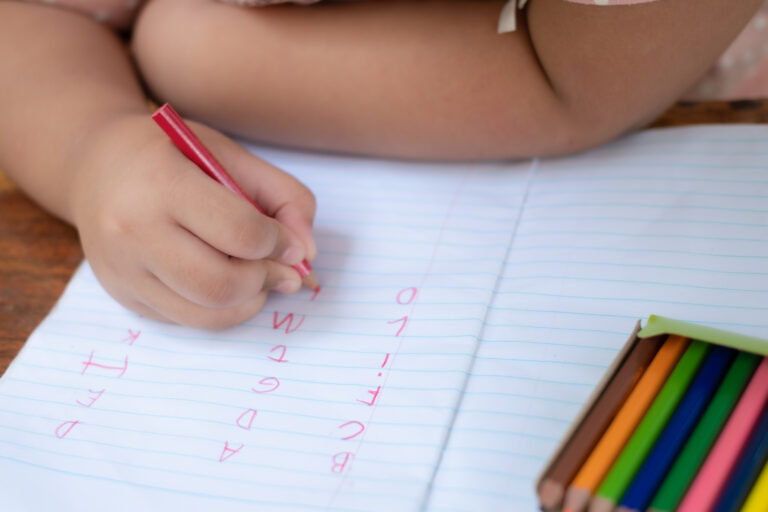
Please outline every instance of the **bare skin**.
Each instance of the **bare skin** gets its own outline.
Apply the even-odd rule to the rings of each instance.
[[[248,203],[207,177],[187,161],[149,117],[149,110],[124,46],[110,30],[83,16],[43,6],[0,1],[0,60],[5,68],[0,75],[0,166],[29,194],[50,211],[77,226],[87,258],[106,290],[125,306],[145,316],[200,327],[216,329],[238,324],[259,312],[270,289],[290,293],[300,288],[299,275],[289,266],[315,254],[310,230],[315,206],[313,195],[292,177],[254,157],[224,135],[197,123],[192,127],[235,178],[275,220],[261,215]]]
[[[155,94],[195,119],[249,138],[302,147],[416,158],[511,158],[566,153],[596,145],[653,119],[698,80],[736,36],[762,2],[758,0],[671,0],[608,8],[550,0],[531,0],[516,33],[498,35],[495,30],[502,0],[393,0],[322,2],[311,7],[284,5],[246,9],[212,0],[152,0],[144,10],[136,26],[134,50],[146,80]]]
[[[277,144],[329,150],[417,158],[465,159],[510,158],[566,153],[596,145],[649,121],[690,87],[727,46],[759,6],[762,0],[667,0],[634,6],[604,9],[552,0],[531,0],[517,33],[498,35],[495,31],[501,0],[375,0],[245,9],[211,0],[150,0],[135,26],[133,47],[143,78],[159,100],[170,100],[179,111],[197,121],[193,128],[236,179],[273,219],[259,215],[249,204],[198,172],[150,120],[147,105],[125,46],[111,31],[85,16],[47,6],[0,0],[0,167],[44,207],[77,227],[88,259],[105,289],[126,307],[149,317],[205,328],[234,326],[260,311],[269,290],[289,293],[299,288],[299,277],[290,265],[315,255],[311,226],[316,206],[311,192],[290,176],[249,154],[215,129]]]

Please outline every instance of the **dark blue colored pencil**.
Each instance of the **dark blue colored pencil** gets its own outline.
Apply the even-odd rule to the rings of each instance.
[[[762,412],[761,416],[740,455],[729,477],[717,502],[713,512],[728,512],[741,508],[759,474],[764,467],[768,458],[768,406]]]
[[[710,352],[673,415],[620,501],[621,510],[645,510],[692,429],[693,429],[728,367],[737,353],[734,349],[718,346]]]

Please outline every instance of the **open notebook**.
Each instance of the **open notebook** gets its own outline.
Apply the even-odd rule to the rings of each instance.
[[[225,332],[205,332],[147,321],[122,309],[104,292],[86,264],[79,269],[56,308],[38,328],[0,383],[0,507],[6,510],[240,510],[425,511],[535,510],[534,478],[638,319],[653,313],[768,338],[768,126],[686,128],[640,133],[584,154],[558,159],[489,164],[432,164],[382,161],[253,148],[257,153],[299,177],[318,195],[316,271],[324,289],[315,299],[308,290],[289,297],[272,297],[257,318]]]

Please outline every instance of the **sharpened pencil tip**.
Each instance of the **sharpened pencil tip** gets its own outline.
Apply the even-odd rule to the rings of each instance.
[[[316,294],[319,293],[321,287],[313,271],[308,274],[308,275],[303,278],[302,282],[305,287],[314,292],[314,295],[318,295]]]
[[[559,509],[563,503],[564,489],[562,483],[554,480],[551,478],[546,478],[541,483],[537,490],[542,507],[547,510]]]
[[[566,492],[563,508],[563,512],[584,512],[586,509],[591,497],[591,493],[589,489],[578,487],[569,487]]]
[[[591,501],[589,505],[589,512],[612,512],[615,507],[615,502],[611,499],[600,496],[595,496]]]

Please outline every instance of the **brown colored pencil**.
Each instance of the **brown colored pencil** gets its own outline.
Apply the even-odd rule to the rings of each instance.
[[[671,334],[665,341],[612,419],[610,424],[571,481],[565,495],[564,508],[574,512],[581,512],[586,509],[587,502],[584,498],[584,493],[590,494],[595,492],[629,439],[688,345],[688,339]]]
[[[562,504],[566,487],[599,439],[618,410],[658,350],[661,343],[660,339],[650,339],[637,342],[626,356],[613,377],[604,389],[558,456],[555,462],[551,465],[542,479],[537,491],[542,509],[547,510],[559,508]]]

